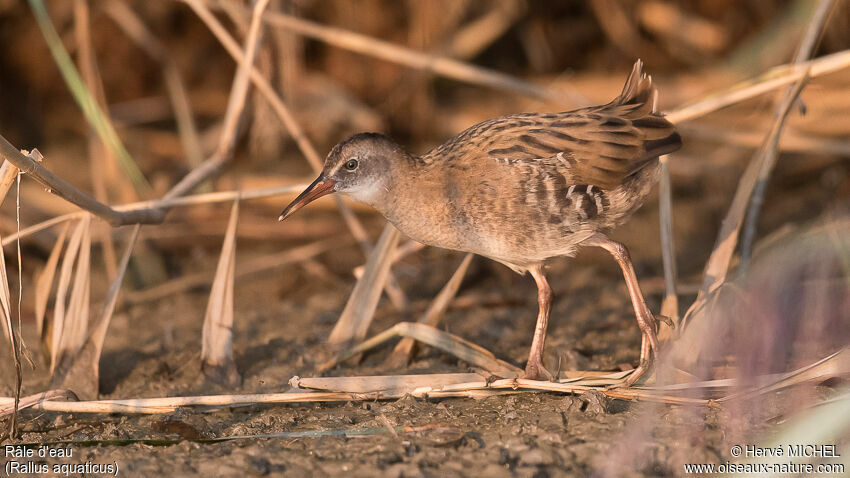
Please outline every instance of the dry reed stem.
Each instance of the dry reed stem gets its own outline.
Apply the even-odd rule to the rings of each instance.
[[[292,138],[315,172],[320,172],[323,165],[320,157],[316,150],[291,112],[271,85],[254,66],[250,66],[250,77],[256,88],[269,102],[273,110],[284,125]],[[234,60],[240,64],[248,63],[233,38],[211,12],[202,0],[181,0],[189,6],[204,23]],[[333,199],[347,226],[368,257],[372,247],[365,230],[348,205],[338,196],[334,194]],[[404,295],[391,274],[389,279],[384,285],[390,299],[399,310],[403,310],[406,303]],[[172,190],[183,193],[188,192],[190,186],[196,182],[191,173]],[[216,166],[210,164],[210,169]]]
[[[245,50],[242,57],[246,60],[238,62],[237,72],[234,78],[217,150],[217,155],[227,162],[232,156],[237,137],[237,131],[240,119],[244,112],[247,95],[250,85],[250,74],[254,69],[254,65],[260,42],[262,29],[262,16],[270,0],[258,0],[254,5],[245,44]]]
[[[741,251],[741,269],[746,270],[750,259],[755,238],[757,223],[768,182],[778,157],[778,138],[771,154],[765,157],[761,165],[758,178],[750,197],[750,201],[743,228]],[[820,0],[809,24],[806,33],[794,58],[794,64],[799,64],[809,59],[813,52],[816,44],[822,33],[830,12],[835,4],[835,0]],[[789,86],[784,93],[787,97],[793,95],[798,96],[799,92],[795,93],[793,86]],[[799,81],[804,84],[805,79]]]
[[[521,373],[521,369],[499,359],[491,352],[477,345],[451,334],[420,323],[400,322],[394,326],[342,352],[329,361],[322,364],[316,368],[320,371],[329,370],[341,362],[353,356],[371,349],[383,343],[396,337],[409,337],[433,347],[444,351],[466,362],[497,374],[515,376]]]
[[[11,163],[4,160],[2,166],[0,166],[0,204],[1,206],[8,192],[18,175],[19,169]],[[40,159],[40,154],[37,150],[33,150],[33,156]],[[30,154],[23,152],[22,150],[22,154]]]
[[[19,409],[30,408],[36,410],[73,413],[114,413],[137,414],[159,414],[170,413],[185,407],[214,407],[213,410],[223,407],[250,406],[262,404],[368,401],[398,399],[411,394],[393,392],[385,393],[381,392],[366,394],[339,392],[284,392],[282,393],[222,395],[179,397],[145,398],[118,400],[75,401],[68,402],[34,398],[27,402],[27,407],[20,406]],[[461,397],[478,399],[496,395],[506,395],[520,393],[515,390],[493,390],[476,388],[468,390],[435,391],[418,395],[424,397],[442,398]],[[0,415],[11,407],[11,398],[0,397]]]
[[[233,361],[232,346],[232,335],[234,315],[234,283],[236,254],[236,234],[239,212],[239,203],[237,199],[233,205],[217,269],[210,294],[203,326],[201,359],[203,373],[212,381],[234,387],[239,385],[241,378]]]
[[[3,317],[3,327],[4,334],[9,342],[15,373],[15,393],[13,404],[12,416],[7,431],[8,437],[13,437],[17,435],[17,408],[19,404],[22,384],[22,367],[20,358],[22,347],[20,333],[14,328],[11,313],[11,302],[4,254],[0,251],[0,281],[2,289],[0,293],[0,313]],[[15,179],[19,178],[19,169],[9,162],[5,160],[0,168],[0,205],[4,202],[9,190]],[[19,281],[21,281],[21,274],[20,243],[18,243],[18,269]],[[21,289],[19,289],[18,306],[18,324],[20,328],[20,297]],[[40,153],[34,149],[31,156],[40,161]],[[18,228],[20,223],[18,215]]]
[[[470,264],[474,256],[472,253],[466,253],[461,263],[448,281],[431,303],[425,313],[419,318],[418,323],[434,327],[438,325],[449,305],[456,295]],[[415,344],[414,339],[407,337],[399,341],[384,364],[388,368],[399,368],[405,366],[409,363]]]
[[[442,374],[395,375],[375,376],[329,377],[293,377],[288,383],[298,391],[306,389],[329,392],[364,393],[390,392],[395,393],[413,393],[425,389],[446,391],[477,388],[503,380],[515,381],[516,377],[505,378],[494,374],[474,373],[446,373]],[[631,371],[621,372],[587,371],[571,371],[569,377],[555,382],[545,382],[559,385],[597,387],[621,383]],[[515,375],[519,372],[511,372],[507,375]]]
[[[64,399],[69,400],[78,400],[74,393],[68,390],[50,390],[43,392],[20,398],[20,402],[16,403],[12,400],[0,398],[0,417],[12,414],[14,415],[16,405],[18,410],[28,408],[44,401],[52,401]]]
[[[242,191],[237,190],[206,193],[188,196],[140,202],[117,206],[113,209],[123,212],[165,210],[176,207],[227,202],[233,202],[238,196],[242,200],[267,198],[302,191],[309,183],[266,188],[262,188]],[[81,211],[58,216],[23,229],[16,233],[10,235],[2,240],[3,247],[11,244],[19,238],[23,238],[61,223],[72,220],[82,218],[87,212]]]
[[[289,385],[295,389],[334,392],[361,393],[373,393],[390,390],[400,391],[405,390],[412,391],[424,387],[431,387],[436,388],[460,383],[477,382],[482,379],[482,375],[475,373],[446,373],[444,374],[432,374],[376,376],[328,377],[292,377],[289,381]]]
[[[17,435],[17,411],[19,406],[22,380],[22,370],[20,358],[20,337],[19,332],[14,328],[12,318],[10,293],[5,259],[5,255],[0,250],[0,314],[3,320],[3,329],[9,342],[16,374],[15,395],[12,400],[13,407],[12,414],[8,429],[8,436],[13,437]]]
[[[84,218],[81,222],[83,226],[83,235],[82,240],[77,258],[77,262],[73,282],[73,286],[70,296],[62,341],[63,346],[60,350],[60,356],[64,355],[65,350],[70,352],[66,358],[70,360],[77,353],[84,343],[88,332],[88,328],[90,305],[90,291],[91,283],[90,279],[91,267],[91,215]]]
[[[50,374],[54,373],[66,349],[76,350],[76,346],[81,344],[69,343],[65,333],[66,319],[71,313],[67,305],[67,298],[71,289],[72,275],[83,240],[88,215],[80,219],[74,229],[63,257],[57,289],[52,323],[49,354],[45,354],[50,358]],[[72,328],[80,326],[76,321],[76,316],[72,316],[70,320]]]
[[[65,241],[70,224],[65,222],[53,247],[44,268],[36,275],[35,286],[35,308],[36,330],[39,337],[43,336],[44,330],[44,319],[48,301],[52,290],[57,267]]]
[[[164,215],[163,211],[149,210],[141,210],[125,212],[118,212],[75,187],[63,179],[55,175],[30,157],[24,155],[7,141],[4,137],[0,135],[0,157],[8,161],[41,184],[50,192],[73,204],[102,218],[114,226],[139,223],[157,223],[163,221]]]
[[[361,340],[365,337],[381,295],[381,290],[388,279],[393,252],[401,234],[392,224],[387,224],[377,244],[373,249],[369,257],[364,274],[357,282],[341,315],[328,338],[328,343],[342,345]]]
[[[661,308],[661,314],[673,320],[674,327],[680,323],[677,290],[678,278],[675,251],[675,247],[672,223],[673,218],[672,207],[672,188],[669,171],[669,156],[665,155],[660,158],[661,170],[661,177],[659,187],[659,217],[665,290]],[[659,331],[659,339],[663,341],[673,338],[674,334],[670,327],[661,327]]]
[[[752,98],[784,85],[798,81],[805,77],[810,78],[830,73],[850,66],[850,49],[813,60],[789,65],[784,65],[771,69],[755,78],[740,82],[722,92],[710,95],[696,102],[675,109],[665,113],[666,118],[675,124],[690,121],[736,103]],[[675,278],[675,258],[674,251],[663,245],[663,260],[665,271],[666,288],[665,299],[661,312],[671,318],[678,317],[678,301],[672,293],[676,285],[668,281]],[[663,167],[661,177],[661,188],[659,192],[659,203],[661,210],[660,225],[662,233],[662,243],[666,243],[665,234],[672,229],[672,216],[663,212],[672,206],[672,189],[664,185],[670,183],[669,170]],[[662,337],[669,337],[673,335],[661,328]],[[695,301],[689,309],[688,316],[694,309]],[[669,248],[673,248],[672,235],[670,237]],[[676,309],[676,314],[669,314]]]

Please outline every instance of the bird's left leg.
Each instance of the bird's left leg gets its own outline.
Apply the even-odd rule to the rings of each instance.
[[[625,383],[626,386],[631,386],[649,367],[652,351],[657,355],[659,351],[658,339],[656,333],[656,319],[646,305],[644,298],[639,286],[630,255],[626,247],[622,244],[612,240],[602,233],[596,233],[582,244],[600,247],[609,252],[619,264],[622,270],[638,324],[642,334],[642,340],[640,362],[637,368],[630,374]]]
[[[554,376],[544,367],[542,359],[546,332],[548,324],[548,320],[551,307],[552,293],[547,281],[542,271],[542,265],[528,269],[536,283],[538,290],[538,298],[539,312],[528,360],[523,378],[535,380],[540,380],[544,378],[552,380]]]

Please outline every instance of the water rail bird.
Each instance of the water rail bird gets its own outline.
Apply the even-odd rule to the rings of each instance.
[[[545,260],[557,256],[574,256],[579,246],[597,246],[609,252],[621,267],[642,337],[639,365],[624,383],[631,385],[647,370],[652,354],[659,353],[655,318],[644,301],[627,248],[607,237],[606,232],[625,222],[643,203],[660,175],[659,157],[681,148],[681,140],[673,125],[656,110],[657,91],[637,60],[620,95],[607,104],[557,113],[523,113],[499,117],[475,124],[422,156],[411,154],[388,137],[377,133],[359,133],[333,147],[318,178],[281,213],[280,221],[320,196],[338,192],[372,206],[400,231],[412,239],[433,246],[478,254],[500,262],[521,274],[529,272],[537,284],[539,312],[524,377],[532,379],[553,378],[543,365],[542,354],[553,294],[542,271]]]

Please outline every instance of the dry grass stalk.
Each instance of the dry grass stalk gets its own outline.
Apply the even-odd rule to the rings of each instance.
[[[14,243],[19,240],[39,232],[50,228],[58,224],[64,224],[74,220],[78,220],[88,213],[83,211],[76,212],[54,217],[20,230],[3,238],[2,243],[4,247]]]
[[[540,387],[535,381],[518,379],[515,377],[505,378],[487,373],[446,373],[440,374],[370,376],[336,377],[293,377],[288,384],[298,390],[306,389],[329,392],[364,393],[421,394],[427,391],[452,391],[460,389],[468,390],[486,388],[488,384],[499,383],[499,380],[506,380],[501,384],[514,383],[532,383],[536,387]],[[565,384],[572,386],[592,387],[605,386],[621,383],[627,372],[571,371],[569,377],[553,382],[542,383],[552,383],[558,386]],[[514,371],[507,375],[517,375]]]
[[[122,258],[107,292],[105,302],[99,318],[92,325],[91,330],[81,350],[62,365],[54,376],[53,385],[65,388],[72,388],[78,397],[85,399],[92,399],[97,397],[99,389],[99,363],[108,328],[116,306],[121,287],[132,253],[140,232],[141,225],[135,225],[133,229]]]
[[[23,347],[18,331],[14,328],[11,315],[11,304],[5,260],[5,256],[0,249],[0,288],[0,311],[2,311],[4,334],[9,342],[14,366],[16,379],[12,415],[8,429],[8,437],[14,437],[17,433],[17,410],[20,398],[22,380],[21,351]],[[4,161],[0,169],[0,205],[4,202],[9,190],[15,179],[19,177],[19,169],[8,161]],[[33,159],[40,160],[41,156],[37,150],[33,150],[31,155]],[[18,244],[18,254],[19,280],[21,263],[20,254],[20,244]],[[18,310],[19,328],[20,326],[20,297],[19,295]],[[23,151],[21,153],[30,154]]]
[[[785,74],[779,77],[787,79],[799,74],[799,78],[792,79],[788,82],[796,82],[785,91],[783,98],[776,111],[771,129],[762,146],[751,161],[740,182],[729,211],[725,217],[714,248],[705,268],[703,287],[686,314],[685,321],[691,321],[699,312],[704,311],[708,296],[721,286],[725,280],[732,255],[735,249],[746,210],[753,197],[753,193],[765,180],[775,162],[779,138],[786,118],[807,80],[816,69],[819,74],[826,71],[825,65],[846,67],[850,58],[845,58],[847,51],[827,56],[814,61],[805,61],[811,53],[832,6],[832,1],[824,0],[818,5],[789,74]],[[742,83],[726,94],[705,100],[695,105],[678,109],[667,116],[674,123],[695,117],[723,106],[731,99],[740,100],[740,94],[744,91],[754,92],[756,87],[771,84],[771,80],[761,82],[757,80]],[[699,354],[689,350],[690,358],[684,362],[692,363]],[[660,201],[669,201],[670,191],[666,190],[661,195]],[[775,76],[776,68],[758,78],[768,78]],[[663,178],[669,182],[669,172]],[[670,226],[666,223],[662,229]],[[837,57],[840,61],[834,62]]]
[[[250,74],[254,67],[255,60],[259,47],[261,36],[262,16],[270,0],[258,0],[253,7],[251,23],[247,33],[243,57],[247,60],[239,62],[236,74],[234,78],[217,152],[220,156],[229,158],[234,150],[237,137],[237,130],[240,119],[245,109],[245,105],[250,84]]]
[[[812,77],[830,73],[850,66],[850,51],[843,51],[814,60],[799,62],[795,64],[776,67],[755,78],[741,82],[720,93],[714,94],[700,100],[665,113],[667,119],[675,124],[692,120],[731,105],[757,96],[789,83],[799,81],[805,77]],[[661,188],[659,195],[659,202],[662,213],[660,218],[662,238],[663,247],[663,256],[667,289],[662,310],[663,315],[676,319],[678,315],[678,301],[675,295],[675,283],[668,282],[675,279],[675,258],[673,252],[672,235],[666,236],[672,229],[672,215],[665,213],[672,205],[672,190],[669,186],[670,182],[669,172],[666,167],[662,169]],[[663,327],[660,332],[664,338],[672,335]]]
[[[408,384],[422,386],[404,386],[359,393],[338,391],[302,391],[298,389],[281,393],[220,395],[178,397],[146,398],[69,402],[44,399],[27,401],[28,408],[40,410],[76,413],[140,413],[151,414],[172,412],[179,408],[188,406],[203,407],[241,406],[278,403],[303,403],[397,399],[409,395],[425,398],[443,398],[456,397],[479,398],[496,395],[549,391],[561,393],[582,393],[589,390],[599,390],[613,398],[651,401],[675,404],[692,404],[709,405],[710,401],[662,394],[646,390],[632,389],[608,389],[574,383],[546,382],[511,378],[491,381],[472,374],[440,374],[435,376],[423,375],[419,379],[406,376],[364,377],[359,380],[347,377],[325,378],[325,385],[335,387],[331,380],[341,380],[353,388],[368,389],[389,385]],[[292,383],[305,385],[314,380],[313,385],[321,384],[320,379],[299,379],[295,377]],[[0,397],[0,407],[7,407],[12,399]],[[461,383],[455,380],[470,377],[472,381]],[[610,376],[622,377],[622,373],[617,373]],[[0,408],[0,415],[7,409]]]
[[[401,398],[401,396],[381,396],[374,394],[359,394],[336,392],[284,392],[280,393],[215,395],[199,396],[121,399],[117,400],[75,401],[70,402],[46,400],[40,400],[27,407],[37,410],[77,413],[132,413],[153,414],[170,413],[180,408],[189,406],[210,407],[226,407],[276,403],[298,403],[305,402],[374,400],[384,398]],[[14,400],[7,397],[0,397],[0,407],[8,407]]]
[[[17,177],[19,170],[18,168],[8,161],[3,161],[3,163],[0,167],[0,204],[1,206],[11,186]],[[35,149],[31,153],[33,158],[40,158],[41,154]],[[22,150],[22,154],[30,154]]]
[[[672,188],[669,171],[669,156],[660,157],[661,169],[661,178],[659,188],[659,215],[660,231],[665,290],[661,308],[661,314],[672,319],[674,325],[679,325],[679,317],[677,287],[678,282],[674,240],[672,224]],[[659,329],[659,340],[664,341],[673,338],[674,334],[670,327],[664,326]]]
[[[434,327],[438,325],[449,305],[456,295],[471,262],[474,256],[472,253],[467,253],[453,275],[431,303],[425,313],[419,318],[418,322],[422,324]],[[415,344],[414,339],[406,337],[399,342],[385,362],[385,366],[392,368],[397,368],[405,366],[409,363]]]
[[[329,370],[341,362],[355,355],[371,349],[396,337],[409,337],[433,347],[444,351],[474,366],[480,367],[490,372],[504,376],[517,376],[522,370],[497,358],[489,351],[477,345],[451,334],[420,323],[400,322],[394,326],[353,347],[342,352],[326,363],[319,365],[318,370],[323,371]]]
[[[48,319],[44,325],[50,334],[50,340],[43,343],[48,348],[43,351],[50,364],[51,375],[59,362],[60,357],[59,350],[65,325],[65,312],[67,304],[68,290],[71,285],[71,277],[83,237],[83,217],[75,225],[64,254],[62,256],[62,264],[59,274],[59,282],[56,287],[56,298],[53,311],[53,317]]]
[[[0,417],[15,413],[15,406],[17,405],[18,409],[23,409],[31,407],[43,401],[70,400],[78,400],[72,391],[64,390],[50,390],[48,391],[35,394],[25,397],[21,397],[18,403],[12,400],[0,398]]]
[[[35,308],[36,329],[39,336],[43,336],[44,332],[44,320],[48,302],[53,286],[55,274],[70,224],[65,221],[44,268],[37,274],[35,282]]]
[[[157,210],[142,210],[123,212],[118,212],[85,193],[40,165],[38,161],[27,155],[23,154],[8,142],[4,137],[0,136],[0,157],[12,164],[44,186],[50,192],[75,205],[100,217],[115,226],[120,225],[142,223],[160,223],[164,218],[164,212]]]
[[[13,325],[11,309],[11,302],[5,258],[5,256],[0,250],[0,314],[3,320],[3,329],[9,342],[16,374],[16,378],[15,395],[12,400],[12,416],[8,430],[8,436],[13,438],[17,433],[17,411],[19,407],[22,378],[22,370],[20,358],[20,337],[18,332]]]
[[[431,387],[436,388],[455,384],[481,381],[482,375],[475,373],[447,373],[445,374],[430,374],[408,375],[336,377],[293,377],[289,382],[290,386],[297,389],[333,392],[362,393],[373,393],[390,390],[401,391],[411,391],[425,387]]]
[[[221,253],[206,312],[203,329],[201,360],[204,374],[213,381],[231,386],[238,386],[241,380],[232,357],[232,333],[234,314],[234,304],[233,295],[235,270],[236,230],[238,222],[239,204],[238,199],[233,205]]]
[[[383,289],[384,285],[387,280],[394,251],[401,234],[392,225],[387,224],[378,242],[369,257],[364,274],[358,281],[348,300],[342,313],[328,339],[328,343],[345,345],[365,338]]]
[[[50,348],[49,355],[52,375],[66,361],[72,359],[82,346],[87,334],[89,317],[90,295],[91,247],[90,215],[85,215],[78,223],[72,235],[63,259],[57,291],[53,318],[46,327],[51,333]]]

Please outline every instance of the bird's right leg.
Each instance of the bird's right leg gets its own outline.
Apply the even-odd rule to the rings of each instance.
[[[523,378],[534,380],[539,380],[544,379],[553,380],[553,375],[543,366],[543,353],[545,338],[551,306],[552,295],[551,290],[545,277],[542,272],[542,265],[529,269],[529,271],[536,283],[538,290],[538,299],[539,311],[529,357]]]
[[[629,376],[625,382],[625,386],[631,386],[648,370],[652,353],[658,354],[659,346],[656,331],[656,319],[647,306],[640,288],[628,250],[623,244],[613,241],[603,234],[596,233],[584,242],[584,244],[600,247],[609,252],[620,265],[627,287],[639,327],[642,333],[642,341],[639,365]]]

